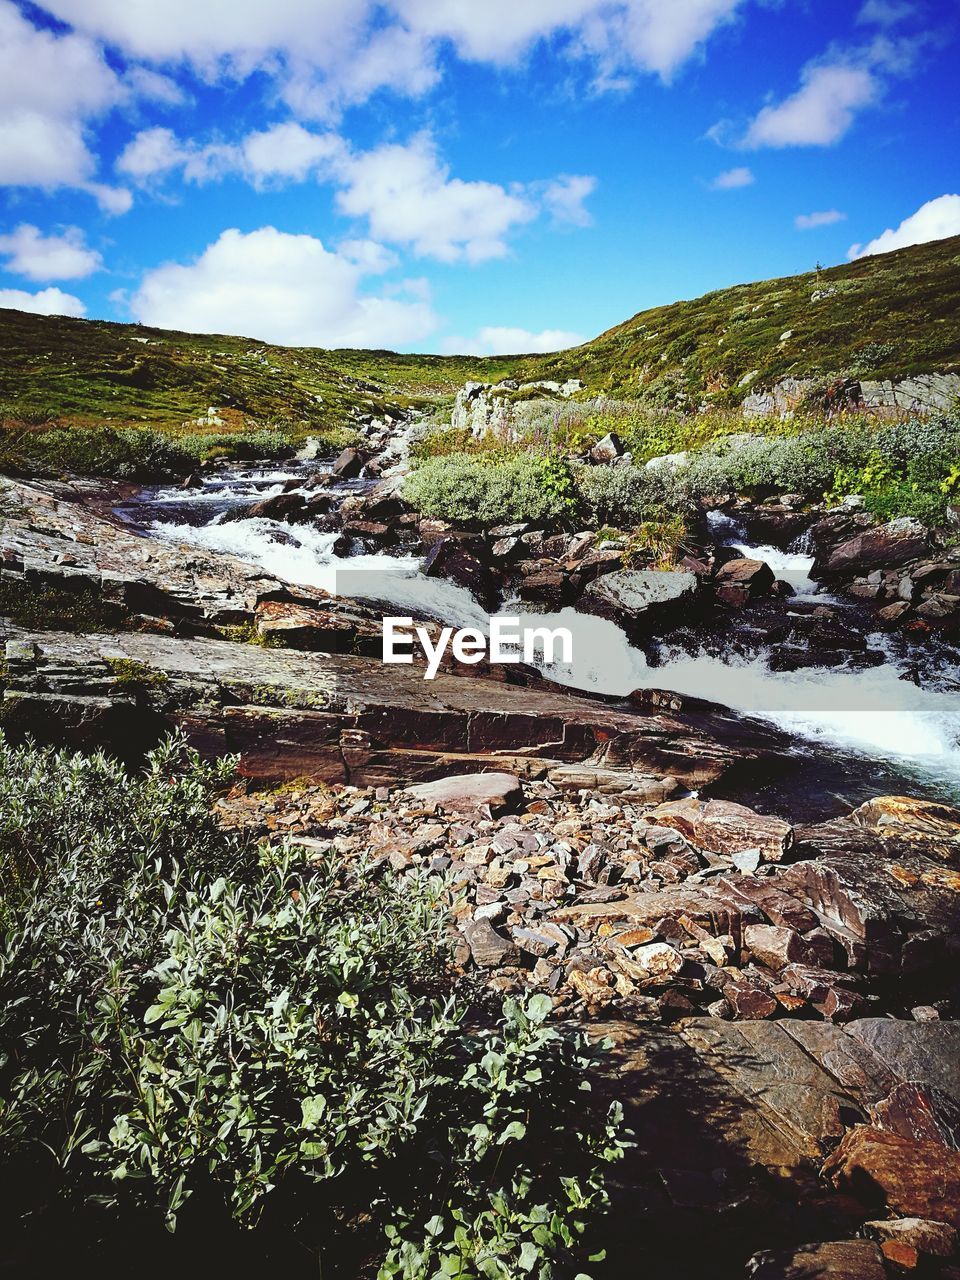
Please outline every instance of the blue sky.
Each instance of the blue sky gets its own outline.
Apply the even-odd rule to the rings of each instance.
[[[50,0],[42,5],[0,0],[0,306],[252,336],[279,342],[473,352],[549,350],[588,338],[647,306],[960,232],[960,95],[956,75],[960,22],[959,0],[293,0]]]

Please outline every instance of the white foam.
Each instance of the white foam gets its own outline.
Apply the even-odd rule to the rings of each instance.
[[[943,778],[960,779],[960,699],[956,694],[924,689],[900,679],[893,663],[865,670],[805,669],[794,672],[771,672],[764,658],[744,659],[672,652],[662,664],[653,668],[614,623],[566,609],[543,616],[515,606],[501,611],[510,617],[522,612],[529,624],[569,628],[573,636],[573,663],[543,667],[546,677],[569,687],[623,697],[639,687],[660,688],[721,703],[741,713],[759,716],[806,738],[878,757],[915,763]],[[489,616],[467,590],[448,581],[422,575],[418,559],[375,555],[340,558],[332,552],[337,535],[263,518],[196,526],[156,523],[153,532],[166,539],[239,556],[283,580],[354,598],[377,601],[399,613],[432,618],[449,625],[488,629]],[[765,558],[759,548],[749,548],[754,557]]]

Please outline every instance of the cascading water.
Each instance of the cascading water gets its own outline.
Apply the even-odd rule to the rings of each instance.
[[[659,688],[722,703],[741,713],[759,716],[814,743],[906,765],[908,770],[960,790],[960,672],[942,671],[939,687],[920,688],[903,678],[894,653],[886,653],[884,664],[865,670],[810,668],[789,672],[771,671],[763,655],[751,658],[664,649],[655,668],[614,623],[566,609],[551,615],[533,614],[521,604],[504,608],[505,616],[523,615],[529,624],[568,628],[573,636],[573,662],[543,666],[545,676],[568,687],[622,697],[641,687]],[[161,490],[145,495],[126,509],[126,517],[148,522],[153,534],[178,542],[236,555],[289,582],[376,603],[393,612],[487,632],[490,617],[464,587],[422,574],[418,558],[383,555],[338,556],[334,551],[337,535],[262,517],[223,521],[223,513],[243,503],[280,492],[297,471],[276,469],[235,473],[225,480],[210,479],[200,491]],[[747,544],[742,528],[712,520],[718,538],[753,558],[766,560],[777,575],[790,581],[800,598],[835,604],[809,577],[812,556]],[[330,492],[355,490],[354,484],[330,488]],[[880,648],[885,641],[872,636],[870,645]]]

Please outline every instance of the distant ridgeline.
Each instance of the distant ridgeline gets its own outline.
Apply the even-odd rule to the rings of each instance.
[[[247,338],[185,333],[0,310],[0,415],[9,420],[55,416],[172,425],[195,419],[213,405],[226,423],[296,421],[314,430],[370,415],[385,416],[446,401],[468,380],[484,383],[583,380],[585,393],[640,400],[663,408],[742,407],[748,415],[775,413],[801,406],[864,401],[883,408],[950,408],[960,391],[960,236],[797,276],[736,286],[643,312],[582,346],[552,355],[488,357],[402,355],[381,351],[280,347]]]

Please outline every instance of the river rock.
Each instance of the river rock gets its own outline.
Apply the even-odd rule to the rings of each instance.
[[[730,606],[739,607],[760,596],[769,594],[775,583],[775,577],[769,566],[763,561],[746,558],[737,558],[725,562],[718,570],[715,577],[717,599]]]
[[[461,815],[484,814],[490,816],[520,807],[523,797],[522,785],[515,775],[504,773],[483,773],[447,777],[410,788],[410,795],[427,806],[434,805],[443,810]]]
[[[591,584],[578,603],[578,610],[614,621],[630,634],[651,633],[664,627],[668,621],[691,613],[698,591],[698,580],[694,574],[682,571],[623,570],[606,574]]]
[[[865,573],[876,568],[895,568],[926,555],[928,548],[928,536],[922,524],[910,518],[900,518],[878,528],[869,529],[842,543],[831,552],[821,568],[824,575],[830,577],[847,577]]]
[[[495,575],[472,551],[463,545],[461,540],[448,537],[442,537],[433,543],[422,563],[422,572],[429,577],[444,577],[465,588],[485,609],[493,609],[498,598],[498,585]]]
[[[338,456],[331,467],[331,474],[341,479],[351,479],[360,475],[364,465],[364,458],[360,451],[352,447],[346,447]]]
[[[916,1140],[864,1126],[858,1126],[849,1131],[824,1166],[823,1174],[842,1190],[859,1199],[868,1207],[881,1205],[897,1216],[930,1219],[960,1228],[960,1155],[935,1142]]]
[[[697,846],[715,853],[729,854],[746,849],[759,849],[765,860],[775,862],[781,860],[794,843],[793,828],[783,820],[772,816],[758,814],[746,807],[729,801],[686,798],[658,806],[648,815],[651,821],[679,830]]]

